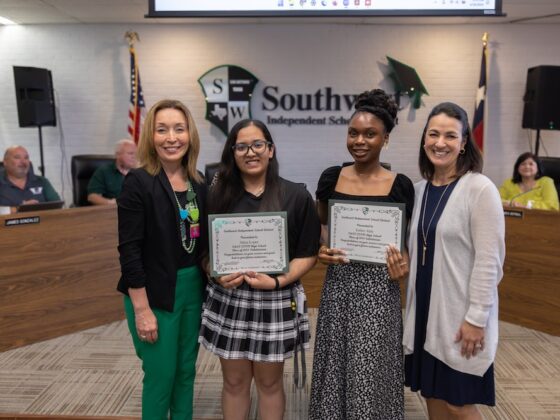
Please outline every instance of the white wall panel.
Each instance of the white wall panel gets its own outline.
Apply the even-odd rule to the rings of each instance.
[[[110,25],[53,25],[0,27],[0,150],[12,144],[22,144],[29,149],[36,167],[39,161],[37,129],[18,127],[12,69],[13,65],[44,67],[52,70],[60,121],[59,127],[43,129],[47,175],[57,189],[61,190],[61,164],[60,137],[64,134],[67,155],[86,153],[112,153],[114,142],[126,135],[129,88],[129,55],[123,36],[126,30],[137,30],[141,39],[136,48],[145,98],[148,106],[164,96],[182,99],[192,110],[202,138],[202,148],[199,167],[219,159],[225,136],[205,119],[205,101],[197,79],[211,68],[224,64],[234,64],[243,67],[260,79],[253,100],[253,117],[265,120],[269,117],[318,117],[345,114],[322,112],[266,112],[261,109],[263,86],[278,86],[282,93],[313,93],[328,86],[337,94],[357,93],[376,86],[391,89],[387,76],[387,55],[416,68],[430,95],[423,97],[424,105],[418,110],[404,109],[391,136],[389,149],[383,152],[382,160],[391,162],[396,170],[418,180],[417,159],[419,139],[428,111],[440,101],[456,101],[472,115],[479,74],[482,32],[490,33],[490,65],[486,140],[485,173],[498,184],[509,175],[517,154],[528,150],[528,132],[520,127],[527,68],[541,64],[560,65],[560,27],[556,25],[432,25],[270,24],[260,24]],[[345,126],[291,126],[270,125],[271,130],[277,143],[282,174],[292,180],[306,183],[313,193],[322,169],[349,159],[345,146]],[[560,131],[543,132],[543,155],[560,156]],[[71,196],[66,175],[65,199],[70,202]]]

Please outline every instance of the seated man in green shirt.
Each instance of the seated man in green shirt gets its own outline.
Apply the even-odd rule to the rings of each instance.
[[[15,212],[18,205],[25,204],[32,204],[41,202],[58,201],[61,199],[50,183],[47,178],[34,174],[31,165],[28,152],[24,147],[16,145],[10,147],[5,151],[4,158],[4,170],[0,175],[0,206],[11,207],[11,212]]]
[[[121,191],[123,180],[128,171],[136,166],[137,160],[136,156],[137,148],[136,144],[132,140],[124,139],[117,142],[115,153],[115,162],[106,164],[98,168],[92,176],[88,185],[88,200],[91,204],[98,205],[114,204]]]

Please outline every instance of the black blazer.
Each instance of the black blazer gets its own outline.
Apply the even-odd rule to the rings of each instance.
[[[121,193],[118,199],[118,221],[119,243],[118,248],[120,256],[121,276],[117,289],[128,296],[128,289],[145,287],[150,306],[172,312],[174,307],[176,278],[181,249],[181,243],[178,208],[171,185],[163,170],[153,177],[143,169],[133,169],[125,177]],[[207,231],[207,215],[206,204],[207,188],[204,182],[199,184],[191,180],[200,212],[200,237],[197,241],[195,254],[199,267],[202,259],[206,254],[208,246]]]

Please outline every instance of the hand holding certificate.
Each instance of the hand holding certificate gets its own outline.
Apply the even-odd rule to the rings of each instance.
[[[231,273],[251,271],[258,273],[283,273],[288,271],[287,222],[286,212],[271,212],[267,213],[244,213],[213,215],[209,215],[210,253],[211,275],[215,277]]]
[[[378,264],[386,264],[386,250],[389,244],[394,244],[401,252],[404,244],[403,234],[405,227],[405,205],[400,203],[329,200],[329,238],[330,248],[337,248],[346,252],[346,257],[351,261]]]

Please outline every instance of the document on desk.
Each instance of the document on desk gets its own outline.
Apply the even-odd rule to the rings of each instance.
[[[386,249],[389,244],[393,244],[402,252],[404,244],[404,233],[406,228],[405,211],[405,204],[401,203],[358,201],[336,200],[329,200],[329,247],[344,250],[351,261],[375,264],[386,264]]]
[[[211,268],[211,275],[214,277],[236,272],[249,271],[271,274],[284,273],[288,271],[289,258],[288,253],[287,226],[287,212],[265,212],[263,213],[246,213],[209,215],[210,262]]]

